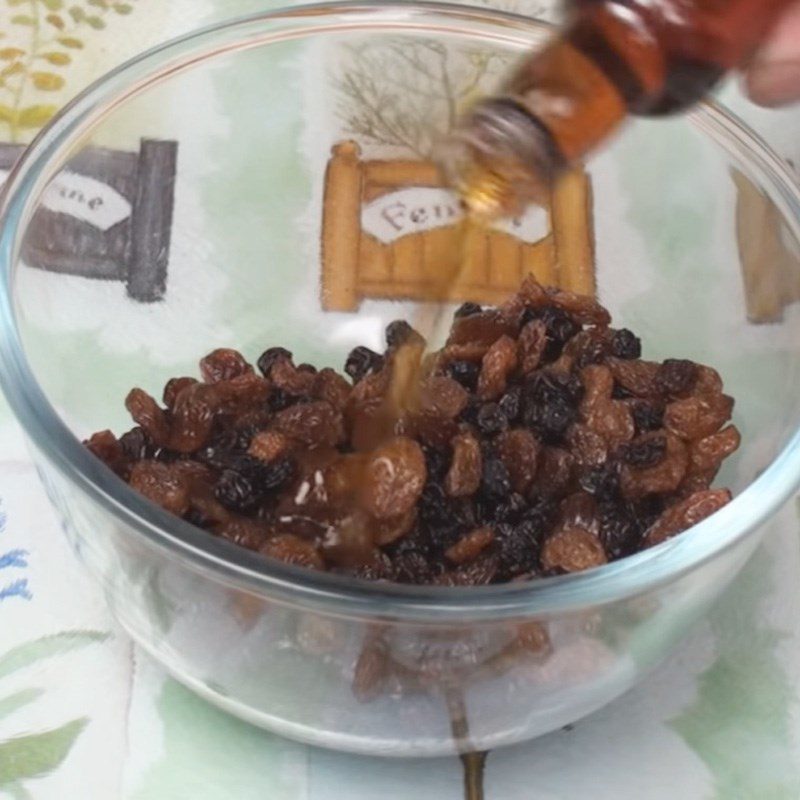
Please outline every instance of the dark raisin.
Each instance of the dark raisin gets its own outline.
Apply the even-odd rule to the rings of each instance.
[[[384,366],[384,360],[383,356],[364,346],[357,346],[349,354],[344,367],[344,371],[352,379],[354,383],[357,383],[365,377],[379,371]]]
[[[510,474],[500,458],[491,456],[484,458],[483,469],[481,480],[481,491],[486,495],[490,497],[503,497],[509,494],[511,490]]]
[[[476,427],[478,423],[478,414],[483,406],[483,404],[474,397],[469,397],[467,404],[460,414],[458,419],[463,422]]]
[[[522,495],[515,493],[511,493],[510,495],[494,505],[493,510],[493,520],[499,522],[517,523],[528,509],[528,503]]]
[[[142,428],[137,426],[124,434],[120,437],[119,442],[125,455],[132,460],[136,461],[153,458],[157,448],[153,446]]]
[[[385,330],[385,339],[388,348],[394,349],[404,344],[408,344],[415,343],[424,344],[424,339],[409,323],[403,320],[395,320],[388,325]]]
[[[614,560],[629,554],[635,550],[645,526],[639,519],[633,507],[628,504],[621,504],[617,502],[601,502],[598,507],[598,513],[600,521],[600,530],[599,537],[609,560]]]
[[[495,545],[499,560],[500,573],[507,579],[523,573],[533,571],[538,564],[539,550],[538,542],[532,534],[529,526],[506,523],[501,523],[495,527]]]
[[[693,389],[698,377],[698,367],[694,362],[681,359],[667,359],[661,364],[656,375],[656,383],[660,390],[669,396],[678,396],[688,394]]]
[[[615,381],[612,389],[611,398],[614,400],[621,400],[630,399],[636,397],[631,392],[619,383]]]
[[[641,357],[641,340],[626,328],[615,331],[611,339],[611,353],[614,357],[622,359],[636,359]]]
[[[464,361],[452,361],[447,366],[447,374],[467,389],[474,390],[480,373],[480,364],[474,362]]]
[[[634,404],[632,410],[633,417],[636,429],[638,433],[642,433],[662,429],[664,420],[663,415],[663,409],[645,401],[639,401]]]
[[[606,464],[601,466],[593,468],[587,471],[580,477],[579,482],[581,488],[598,499],[602,500],[616,497],[619,490],[619,476],[616,467],[610,464]]]
[[[283,389],[277,387],[273,387],[267,400],[267,406],[271,412],[276,413],[289,407],[298,402],[298,397],[289,393]]]
[[[635,441],[620,447],[620,454],[624,462],[632,466],[640,468],[656,466],[665,456],[667,447],[666,436],[662,435],[644,439],[643,441]]]
[[[560,355],[564,345],[581,330],[581,326],[574,321],[566,312],[558,308],[549,306],[541,309],[527,309],[523,317],[523,325],[534,319],[541,319],[546,327],[546,336],[547,342],[544,352],[544,359],[548,361],[555,360]]]
[[[443,481],[449,467],[449,458],[447,454],[441,450],[433,447],[423,447],[423,451],[425,458],[427,473],[430,479],[440,482]]]
[[[588,339],[586,343],[581,347],[579,352],[575,361],[575,367],[578,371],[589,365],[602,363],[607,355],[608,351],[608,342],[603,338],[594,336]]]
[[[539,434],[546,443],[557,443],[564,435],[571,424],[576,421],[578,414],[578,405],[583,393],[582,385],[576,376],[558,373],[539,371],[526,383],[523,393],[523,422]]]
[[[258,504],[260,500],[260,494],[252,476],[229,468],[223,471],[216,483],[214,490],[217,500],[228,509],[239,512],[248,512],[253,510]]]
[[[392,560],[392,570],[395,580],[400,583],[421,584],[429,582],[432,576],[429,561],[424,555],[418,552],[411,551],[397,556]]]
[[[292,360],[292,353],[283,347],[273,347],[264,351],[259,358],[257,362],[258,368],[265,377],[269,377],[272,366],[280,359],[290,361]]]
[[[481,313],[483,310],[481,306],[472,302],[465,302],[455,311],[454,316],[456,319],[470,316]]]
[[[485,435],[495,434],[508,428],[509,422],[498,403],[492,403],[483,404],[478,411],[476,420],[479,430]]]
[[[522,390],[522,386],[513,386],[502,397],[499,402],[499,407],[509,422],[513,424],[519,416],[521,408]]]

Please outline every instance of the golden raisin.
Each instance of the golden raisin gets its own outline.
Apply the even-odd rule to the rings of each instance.
[[[543,545],[541,557],[542,566],[547,570],[561,570],[568,573],[581,571],[605,564],[607,559],[603,546],[597,536],[582,528],[569,528],[560,531],[549,537]]]
[[[475,493],[479,489],[482,472],[482,457],[479,442],[470,432],[458,434],[452,441],[453,457],[445,479],[445,490],[450,497],[466,497]]]

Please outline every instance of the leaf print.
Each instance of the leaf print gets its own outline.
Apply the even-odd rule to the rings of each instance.
[[[101,17],[94,15],[85,17],[86,23],[91,27],[96,30],[100,30],[106,27],[106,24]]]
[[[78,23],[85,19],[86,15],[84,9],[79,6],[75,5],[69,8],[69,14],[77,24]]]
[[[28,1],[26,0],[7,0],[7,4],[12,7],[19,6],[24,4]]]
[[[119,3],[112,6],[115,12],[121,15],[127,15],[133,12],[133,8],[130,4],[124,3]]]
[[[8,716],[17,710],[35,701],[44,694],[44,690],[40,689],[31,688],[18,691],[4,698],[0,698],[0,720]]]
[[[62,9],[64,5],[63,0],[39,0],[47,9],[51,11],[58,11]]]
[[[41,54],[41,58],[54,65],[63,66],[70,64],[72,59],[68,54],[54,51],[52,52],[48,52]]]
[[[29,590],[27,578],[22,578],[14,581],[0,589],[0,601],[12,597],[20,597],[27,600],[33,599]]]
[[[75,740],[87,724],[88,718],[79,718],[50,731],[13,738],[0,743],[0,786],[40,776],[52,772],[61,764],[68,754]]]
[[[65,85],[65,81],[63,77],[54,73],[37,71],[31,73],[30,77],[35,87],[40,90],[47,91],[55,91],[60,89]]]
[[[0,657],[0,679],[37,661],[78,649],[93,643],[105,641],[110,634],[104,632],[83,630],[76,630],[63,632],[43,637],[20,645],[12,649]]]
[[[9,567],[15,567],[24,568],[28,566],[28,564],[25,557],[28,555],[27,551],[16,549],[17,550],[12,550],[0,555],[0,568]]]
[[[16,117],[14,110],[6,105],[0,104],[0,122],[11,123]]]
[[[20,56],[25,55],[25,51],[21,49],[14,47],[9,47],[0,49],[0,60],[8,61],[13,60]]]
[[[58,14],[52,13],[47,15],[45,19],[52,25],[59,30],[64,30],[66,24],[62,16]]]
[[[14,24],[35,27],[36,23],[35,19],[28,15],[20,14],[12,17],[10,23]]]
[[[82,49],[84,46],[83,42],[79,39],[74,37],[61,37],[57,39],[58,43],[65,47],[72,49]]]
[[[17,122],[18,126],[22,128],[37,128],[41,127],[49,121],[59,109],[54,105],[34,105],[22,109],[19,114]]]

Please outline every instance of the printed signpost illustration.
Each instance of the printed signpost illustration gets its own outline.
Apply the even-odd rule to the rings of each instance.
[[[23,261],[28,265],[52,272],[125,282],[129,296],[140,303],[161,300],[166,291],[173,208],[177,153],[177,142],[143,139],[138,153],[89,147],[74,158],[45,191],[22,246]],[[0,145],[0,182],[4,181],[10,168],[25,148],[21,145]]]

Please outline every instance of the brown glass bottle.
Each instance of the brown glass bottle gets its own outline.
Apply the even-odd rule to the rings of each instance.
[[[523,61],[496,96],[481,101],[463,118],[441,153],[444,168],[475,213],[489,215],[517,210],[521,204],[540,197],[542,189],[562,170],[590,153],[631,114],[656,115],[679,111],[699,101],[727,72],[746,63],[792,0],[571,0],[567,24],[558,37]]]

